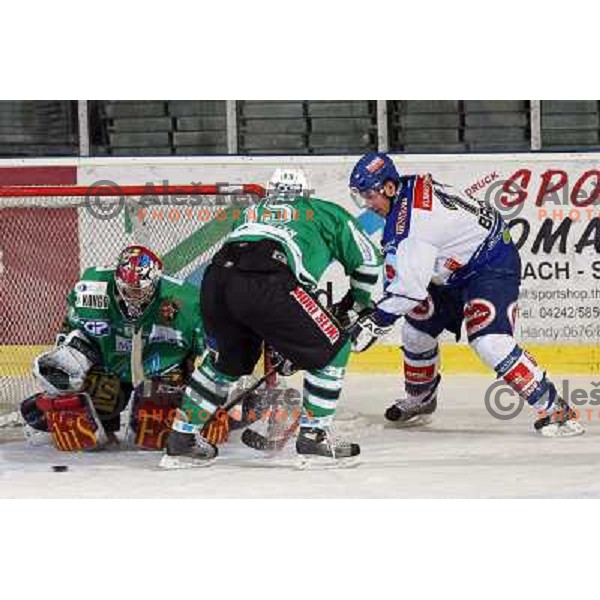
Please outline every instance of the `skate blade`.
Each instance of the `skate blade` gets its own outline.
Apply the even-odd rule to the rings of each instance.
[[[164,454],[159,464],[159,468],[167,470],[175,470],[199,468],[204,468],[211,465],[214,461],[214,459],[201,460],[183,456],[172,456]]]
[[[417,415],[406,421],[392,421],[386,420],[386,426],[392,428],[396,428],[401,429],[414,427],[425,426],[431,424],[433,420],[433,415]]]
[[[344,469],[357,467],[360,463],[360,455],[349,457],[335,459],[330,457],[314,455],[299,455],[295,462],[295,468],[299,470],[319,470],[340,469]]]
[[[572,437],[584,434],[586,429],[579,423],[574,421],[568,421],[564,424],[560,425],[552,423],[544,427],[536,433],[541,436],[554,438],[561,437]]]

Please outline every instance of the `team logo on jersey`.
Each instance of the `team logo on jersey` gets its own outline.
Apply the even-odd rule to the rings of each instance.
[[[116,352],[123,353],[130,353],[132,346],[132,340],[127,338],[122,337],[118,335],[115,338],[115,346]]]
[[[159,373],[161,369],[161,364],[160,355],[157,353],[153,353],[143,361],[144,372],[150,374]]]
[[[159,317],[160,321],[164,324],[168,324],[172,322],[175,318],[181,307],[181,303],[179,301],[169,298],[164,300],[161,304],[159,308]]]
[[[396,276],[396,272],[395,268],[391,265],[389,264],[385,264],[385,271],[386,279],[390,281],[394,280]]]
[[[109,296],[101,294],[85,293],[78,293],[75,305],[78,308],[82,308],[106,310],[109,308]]]
[[[451,257],[445,261],[444,266],[447,269],[451,271],[455,271],[459,269],[463,266],[459,261]]]
[[[84,322],[83,326],[85,331],[91,335],[97,337],[104,337],[110,335],[110,326],[107,321],[95,320],[89,320]]]
[[[403,235],[406,229],[408,220],[408,202],[403,201],[398,212],[396,223],[395,231],[397,236]]]
[[[82,280],[77,283],[74,289],[76,296],[75,306],[78,308],[97,309],[106,310],[109,306],[109,298],[107,294],[107,283],[103,282]]]
[[[106,282],[92,281],[82,280],[77,283],[75,287],[75,292],[79,294],[87,293],[88,294],[96,294],[107,295],[107,288],[108,284]]]
[[[184,345],[181,331],[169,327],[158,325],[153,325],[149,337],[149,342],[162,342],[182,346]]]
[[[470,301],[464,306],[464,315],[466,323],[466,327],[468,336],[472,336],[489,326],[494,320],[496,316],[496,310],[493,304],[487,300],[478,298]]]
[[[411,318],[415,320],[428,320],[433,316],[434,312],[434,304],[430,296],[429,296],[408,313]]]
[[[423,210],[430,211],[432,210],[433,196],[432,180],[430,174],[423,177],[418,175],[416,183],[413,203],[414,207]]]

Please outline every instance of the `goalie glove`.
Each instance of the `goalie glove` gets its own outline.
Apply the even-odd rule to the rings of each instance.
[[[392,328],[398,316],[389,314],[379,310],[364,312],[354,326],[351,335],[353,352],[362,352],[366,350],[381,337],[387,334]]]
[[[34,361],[33,374],[45,392],[52,395],[57,395],[69,392],[78,392],[83,388],[86,376],[93,365],[100,363],[100,356],[96,349],[83,333],[78,330],[74,330],[66,336],[63,342],[52,350],[37,357]]]

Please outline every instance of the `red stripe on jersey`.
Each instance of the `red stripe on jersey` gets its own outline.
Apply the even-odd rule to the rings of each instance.
[[[432,211],[433,193],[431,175],[425,176],[417,176],[414,195],[413,206],[419,209],[428,211]]]

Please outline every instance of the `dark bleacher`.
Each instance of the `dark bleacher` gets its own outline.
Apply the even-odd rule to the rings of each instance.
[[[375,101],[238,101],[238,131],[239,153],[244,154],[331,154],[360,153],[376,148],[377,140],[376,105]]]
[[[203,155],[227,153],[226,132],[225,101],[94,101],[91,106],[92,122],[92,148],[94,154],[123,156],[128,155]]]
[[[226,101],[151,100],[147,101],[88,101],[91,155],[138,156],[201,155],[223,155],[228,153]],[[402,153],[521,152],[531,149],[530,100],[408,100],[387,100],[389,151]],[[241,101],[236,102],[237,138],[238,154],[275,155],[359,154],[377,148],[377,101]],[[52,156],[72,156],[78,153],[77,101],[0,101],[0,157]],[[541,101],[541,149],[545,151],[600,150],[600,101],[549,101]]]
[[[530,132],[529,101],[473,101],[445,100],[443,101],[389,101],[388,107],[390,150],[411,153],[433,153],[523,151],[530,150]]]
[[[599,128],[599,101],[562,101],[549,100],[541,102],[542,150],[588,150],[600,148]]]
[[[72,156],[78,154],[77,127],[77,101],[0,101],[0,157]]]

